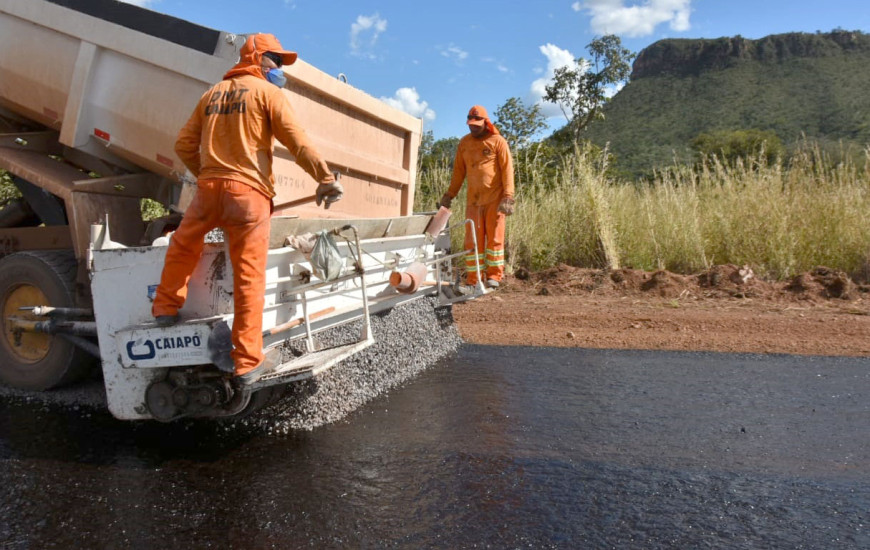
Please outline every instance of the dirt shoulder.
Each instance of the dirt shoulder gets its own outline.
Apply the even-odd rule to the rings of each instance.
[[[518,345],[620,349],[646,349],[856,356],[870,356],[870,285],[855,284],[845,274],[821,267],[784,282],[769,282],[757,279],[749,269],[726,264],[697,275],[685,276],[664,271],[648,272],[628,269],[605,271],[562,266],[532,274],[521,272],[509,277],[501,289],[486,296],[453,306],[453,313],[463,339],[472,343],[495,345]]]

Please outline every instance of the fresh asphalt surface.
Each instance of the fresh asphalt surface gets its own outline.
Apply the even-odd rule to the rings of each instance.
[[[311,430],[270,431],[265,424],[121,422],[99,409],[65,406],[7,395],[0,402],[0,548],[293,548],[870,548],[870,359],[479,346],[464,345],[453,355],[336,422]]]

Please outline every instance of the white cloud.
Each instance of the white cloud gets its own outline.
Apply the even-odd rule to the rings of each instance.
[[[441,54],[442,56],[454,59],[457,61],[463,61],[468,57],[468,53],[457,46],[451,43],[449,46],[441,50]]]
[[[574,55],[568,50],[562,49],[550,43],[544,45],[540,46],[539,50],[547,59],[547,67],[542,77],[535,80],[531,85],[527,100],[529,104],[539,104],[543,114],[548,117],[562,117],[563,114],[557,105],[542,100],[546,93],[545,88],[551,81],[557,68],[568,66],[573,66],[575,59]]]
[[[404,87],[397,90],[392,98],[382,97],[380,99],[391,106],[418,118],[422,118],[426,122],[432,122],[436,117],[435,111],[429,108],[427,101],[421,101],[418,93],[415,88]]]
[[[619,83],[612,85],[606,87],[604,91],[605,97],[610,98],[614,96],[623,89],[626,83],[624,82],[619,82]]]
[[[650,36],[658,25],[667,22],[673,31],[685,31],[690,28],[691,0],[646,0],[640,4],[625,6],[625,0],[586,0],[574,2],[571,7],[576,11],[584,11],[591,16],[590,25],[594,33],[625,35],[631,37]]]
[[[386,31],[388,23],[386,19],[382,18],[376,13],[370,16],[359,15],[356,20],[351,26],[350,37],[350,43],[351,53],[363,57],[375,58],[374,54],[367,51],[374,47],[380,34]]]
[[[498,60],[494,58],[490,57],[481,58],[481,62],[493,64],[498,72],[506,73],[511,72],[509,68]]]

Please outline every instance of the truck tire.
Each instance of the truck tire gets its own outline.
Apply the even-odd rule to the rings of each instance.
[[[40,391],[57,387],[74,382],[89,372],[95,363],[91,355],[59,336],[30,332],[26,332],[16,335],[8,321],[12,316],[26,319],[33,316],[19,307],[46,305],[57,307],[75,307],[74,288],[78,262],[72,252],[66,251],[54,252],[34,251],[15,253],[0,259],[0,325],[0,383],[19,389]]]

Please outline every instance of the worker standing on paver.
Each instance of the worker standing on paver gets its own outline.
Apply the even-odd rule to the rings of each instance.
[[[441,198],[440,205],[448,208],[460,190],[464,181],[468,180],[466,211],[466,218],[473,220],[478,246],[478,254],[471,253],[466,258],[466,285],[473,286],[478,283],[478,266],[483,274],[487,288],[497,288],[503,279],[505,262],[504,247],[506,216],[512,215],[514,207],[514,178],[512,158],[508,144],[491,122],[484,107],[475,104],[470,110],[467,117],[469,133],[460,140],[455,156],[453,173],[448,190]],[[464,246],[466,250],[474,250],[474,235],[467,227]]]
[[[316,194],[317,205],[324,201],[326,207],[342,197],[343,189],[298,124],[291,107],[282,90],[286,80],[280,66],[295,63],[298,54],[284,49],[272,34],[256,34],[248,37],[240,52],[240,61],[224,75],[223,80],[204,93],[178,137],[174,150],[197,179],[197,191],[169,245],[161,278],[151,310],[159,326],[171,326],[179,320],[178,311],[185,302],[188,282],[203,251],[205,235],[216,227],[221,227],[227,241],[233,270],[234,310],[232,334],[235,380],[242,385],[252,384],[268,370],[263,353],[262,320],[265,297],[265,275],[274,192],[272,168],[274,137],[287,147],[298,165],[319,183]]]

